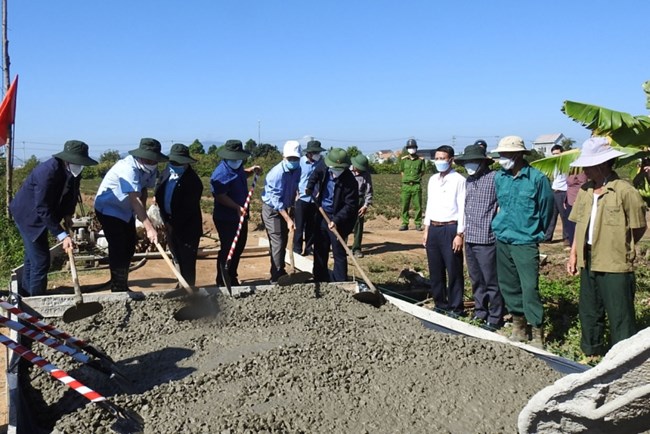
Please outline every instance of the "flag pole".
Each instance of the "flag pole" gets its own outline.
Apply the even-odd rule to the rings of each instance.
[[[13,143],[12,124],[8,125],[7,138],[5,149],[6,177],[6,213],[7,217],[11,218],[9,208],[9,204],[11,200],[12,196],[13,168]],[[2,40],[3,62],[3,84],[5,96],[10,86],[10,61],[8,48],[7,27],[7,0],[2,0]]]

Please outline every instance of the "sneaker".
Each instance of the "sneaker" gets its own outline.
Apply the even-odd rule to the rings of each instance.
[[[423,231],[423,229],[421,225],[417,225],[416,228],[417,231]]]
[[[357,250],[353,252],[354,256],[358,258],[363,258],[364,256],[364,254],[359,250]]]
[[[402,225],[401,227],[400,225],[399,231],[404,231],[408,230],[408,226],[406,225]]]

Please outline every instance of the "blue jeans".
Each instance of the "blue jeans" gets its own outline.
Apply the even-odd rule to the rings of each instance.
[[[19,288],[19,294],[23,296],[31,296],[44,295],[47,287],[47,276],[50,266],[50,256],[47,230],[44,230],[33,242],[21,229],[18,225],[19,231],[23,240],[24,248],[24,263],[21,284],[21,288]]]

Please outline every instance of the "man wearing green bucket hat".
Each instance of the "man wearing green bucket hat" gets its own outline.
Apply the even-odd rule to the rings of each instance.
[[[161,153],[161,143],[153,138],[142,138],[138,148],[130,151],[128,155],[115,163],[105,176],[100,185],[95,200],[95,209],[97,217],[102,226],[109,248],[109,266],[111,274],[111,292],[129,292],[133,298],[141,298],[128,289],[128,278],[130,262],[135,252],[135,247],[137,240],[135,221],[136,216],[141,221],[146,231],[147,238],[153,243],[157,242],[157,232],[147,215],[145,207],[148,195],[148,189],[154,187],[158,175],[157,164],[168,160],[167,156]]]
[[[349,169],[351,162],[345,150],[338,148],[330,150],[324,160],[326,165],[317,168],[312,174],[306,188],[308,195],[317,190],[316,204],[321,207],[330,219],[331,223],[327,223],[319,212],[316,216],[316,226],[314,234],[314,257],[313,274],[316,282],[346,281],[348,268],[346,250],[340,243],[331,229],[336,229],[344,240],[351,233],[357,218],[359,197],[358,192],[358,185]],[[334,258],[334,268],[331,276],[327,267],[330,247]]]
[[[196,262],[200,238],[202,234],[202,217],[200,204],[203,188],[201,180],[191,166],[196,160],[190,156],[188,147],[180,143],[172,144],[169,154],[169,163],[163,171],[159,182],[156,188],[155,196],[163,222],[165,223],[170,249],[180,269],[180,273],[190,286],[194,286],[196,279]]]
[[[352,165],[351,170],[358,184],[359,204],[358,217],[353,229],[354,235],[354,240],[352,248],[353,254],[359,258],[364,257],[361,248],[365,216],[369,207],[372,203],[373,191],[372,181],[370,173],[368,160],[363,154],[359,154],[351,159]]]
[[[80,174],[84,166],[97,165],[97,161],[90,158],[88,154],[88,145],[82,141],[70,140],[65,143],[63,151],[53,155],[51,159],[37,165],[26,178],[10,204],[10,210],[23,240],[25,251],[23,272],[19,294],[25,296],[44,295],[47,285],[47,274],[49,270],[50,261],[48,230],[58,241],[62,241],[64,250],[71,248],[73,243],[66,230],[61,224],[61,220],[65,219],[67,225],[70,226],[79,194]]]
[[[227,258],[236,234],[248,193],[248,178],[254,173],[261,173],[261,167],[255,166],[248,168],[244,168],[244,162],[252,155],[244,149],[241,140],[227,140],[225,144],[219,151],[218,155],[222,159],[211,175],[210,182],[212,193],[214,198],[213,221],[218,233],[220,242],[220,249],[217,259],[217,270],[216,285],[221,286],[225,281],[221,273],[227,271],[231,286],[239,286],[238,265],[247,241],[248,227],[248,213],[242,223],[238,239],[228,267],[226,271]]]

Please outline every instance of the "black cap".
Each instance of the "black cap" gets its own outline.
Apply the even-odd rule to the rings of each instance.
[[[475,141],[474,145],[476,145],[480,146],[485,149],[487,149],[487,144],[484,140],[480,139],[476,141]]]
[[[406,144],[406,148],[416,148],[418,147],[417,143],[415,139],[408,139]]]

